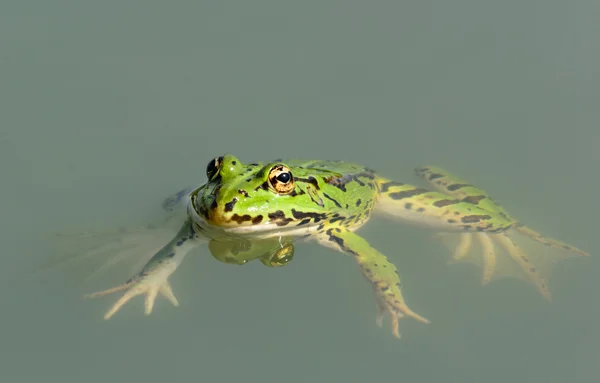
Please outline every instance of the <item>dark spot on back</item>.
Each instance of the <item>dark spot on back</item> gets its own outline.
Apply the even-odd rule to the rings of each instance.
[[[472,185],[468,184],[452,184],[447,186],[447,190],[451,191],[455,191],[464,187],[469,187]]]
[[[336,200],[328,195],[329,194],[323,193],[324,197],[328,199],[334,203],[337,207],[341,209],[342,207],[337,200]]]
[[[419,188],[404,191],[389,193],[389,197],[395,200],[400,200],[405,198],[409,198],[414,196],[429,192],[430,191],[425,189]]]
[[[462,199],[462,201],[473,204],[477,204],[478,203],[482,200],[486,198],[488,198],[484,195],[480,195],[478,196],[468,196]]]
[[[443,200],[439,200],[433,203],[434,206],[438,207],[442,207],[458,203],[459,201],[455,199],[445,199]]]
[[[491,219],[491,216],[487,215],[468,215],[470,216],[465,216],[461,218],[461,222],[464,223],[477,223],[481,221],[482,220],[486,220]]]
[[[374,173],[368,171],[364,171],[356,174],[347,174],[341,177],[335,177],[333,176],[325,178],[324,180],[326,183],[336,187],[343,191],[347,191],[346,186],[349,183],[353,181],[357,182],[361,186],[365,186],[364,182],[360,180],[360,176],[371,180],[374,179]],[[369,183],[369,187],[374,187],[373,183]]]

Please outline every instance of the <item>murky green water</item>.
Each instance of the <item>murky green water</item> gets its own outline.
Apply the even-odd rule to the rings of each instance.
[[[1,279],[0,380],[8,382],[153,382],[176,381],[225,382],[597,382],[599,370],[599,247],[595,241],[598,191],[600,72],[598,2],[580,0],[569,2],[547,1],[455,2],[267,1],[195,2],[121,1],[85,2],[57,1],[5,2],[0,5],[0,169],[2,173],[0,231],[3,248]],[[412,168],[422,164],[438,164],[489,190],[514,215],[543,232],[588,250],[593,256],[560,262],[550,282],[554,303],[547,304],[528,283],[506,279],[481,288],[479,271],[466,265],[447,266],[448,253],[420,229],[375,219],[360,232],[399,267],[411,307],[433,321],[429,326],[403,320],[401,342],[375,325],[375,306],[370,288],[348,257],[314,245],[298,247],[293,264],[273,271],[256,262],[239,268],[217,262],[202,248],[192,254],[170,281],[182,306],[174,308],[160,298],[151,317],[143,317],[143,299],[138,298],[106,323],[101,317],[116,297],[82,301],[83,294],[120,283],[132,273],[128,264],[81,283],[99,264],[82,262],[70,268],[35,276],[34,270],[57,253],[47,242],[52,233],[112,229],[155,219],[162,198],[182,187],[203,182],[206,161],[226,152],[248,161],[287,157],[342,159],[366,164],[401,182],[416,183]]]

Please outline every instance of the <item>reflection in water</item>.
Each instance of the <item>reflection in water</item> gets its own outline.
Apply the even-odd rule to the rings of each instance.
[[[286,265],[293,259],[294,253],[294,244],[291,237],[280,237],[254,241],[240,239],[222,240],[224,241],[214,240],[209,241],[209,248],[212,255],[218,260],[224,263],[242,265],[252,260],[259,259],[265,266],[274,267],[278,267]]]

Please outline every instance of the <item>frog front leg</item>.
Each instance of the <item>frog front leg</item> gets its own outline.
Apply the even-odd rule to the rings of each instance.
[[[319,243],[325,246],[353,256],[359,266],[362,273],[372,285],[375,292],[378,307],[377,324],[381,326],[382,322],[382,317],[385,312],[389,313],[391,317],[391,324],[393,335],[400,339],[400,334],[398,329],[399,319],[406,315],[423,323],[429,323],[429,321],[411,310],[407,305],[402,294],[400,279],[395,266],[381,253],[369,245],[367,241],[353,232],[341,227],[327,229],[318,236]]]
[[[174,306],[178,306],[178,302],[173,293],[169,283],[168,278],[182,262],[189,251],[200,244],[205,242],[203,237],[198,236],[191,220],[187,219],[175,237],[166,245],[157,252],[146,264],[139,273],[120,286],[86,295],[85,298],[91,298],[103,296],[124,290],[127,290],[123,296],[108,310],[103,319],[109,319],[124,305],[130,300],[136,296],[146,294],[145,305],[145,315],[151,314],[157,294],[160,294],[170,301]]]

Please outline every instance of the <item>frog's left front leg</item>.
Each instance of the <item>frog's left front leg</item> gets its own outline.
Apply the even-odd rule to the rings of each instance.
[[[318,236],[319,243],[323,245],[353,256],[358,264],[362,273],[371,283],[377,296],[378,311],[377,322],[381,326],[383,313],[388,312],[391,316],[392,333],[400,339],[398,327],[399,319],[405,315],[413,318],[423,323],[429,323],[429,321],[412,311],[407,305],[402,295],[400,279],[395,266],[382,254],[370,246],[368,242],[356,234],[342,227],[337,227],[326,230]]]
[[[205,242],[203,237],[198,236],[191,220],[187,219],[175,237],[152,257],[139,273],[130,279],[122,285],[102,291],[86,295],[86,298],[90,298],[104,296],[118,291],[127,290],[123,296],[111,307],[105,315],[103,319],[108,319],[114,315],[118,310],[130,300],[136,296],[146,294],[145,307],[145,314],[149,315],[152,311],[155,299],[159,293],[169,300],[174,306],[178,306],[178,302],[173,293],[169,283],[168,278],[182,262],[189,251],[200,244]]]

